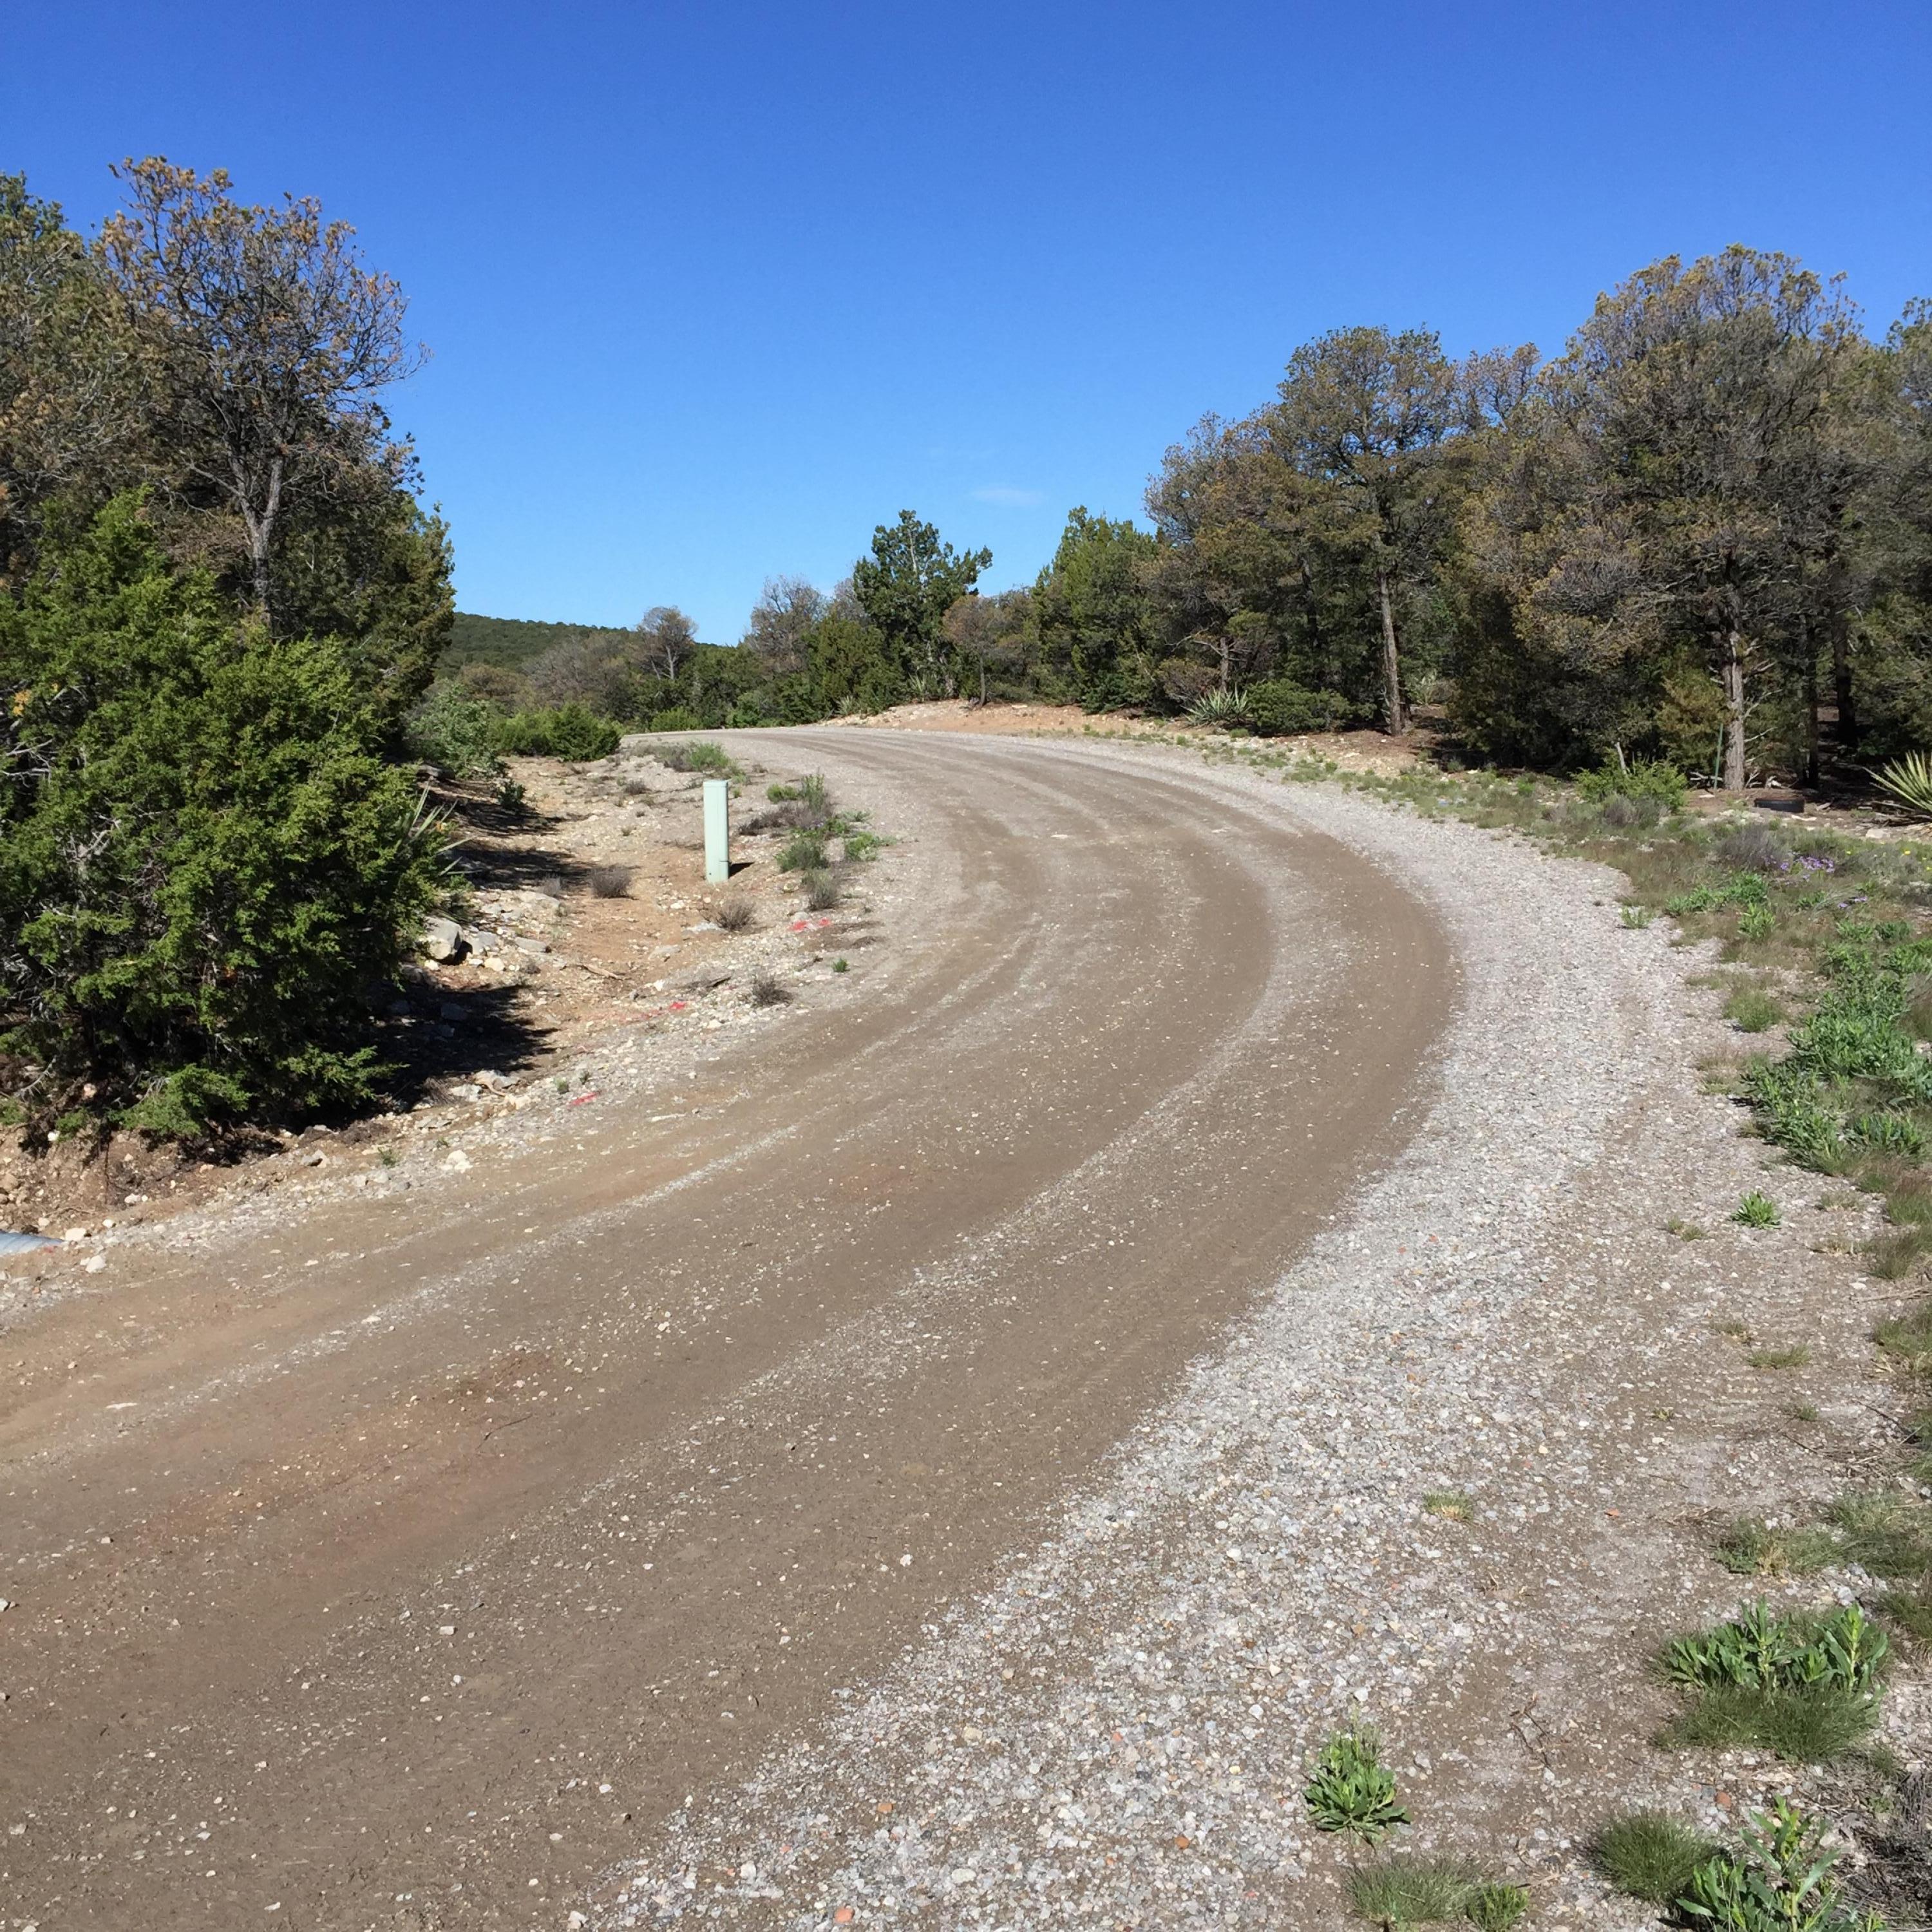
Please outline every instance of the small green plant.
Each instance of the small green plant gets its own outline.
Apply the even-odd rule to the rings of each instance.
[[[1768,938],[1776,926],[1777,917],[1774,908],[1767,902],[1744,904],[1739,914],[1738,936],[1746,941],[1759,941]]]
[[[1464,1918],[1474,1890],[1471,1880],[1461,1867],[1448,1861],[1390,1859],[1359,1868],[1348,1875],[1348,1888],[1351,1904],[1356,1914],[1384,1932],[1400,1932],[1400,1928],[1419,1924],[1438,1924]]]
[[[1864,1258],[1866,1271],[1876,1278],[1888,1280],[1904,1280],[1915,1274],[1922,1258],[1932,1248],[1932,1228],[1918,1224],[1871,1240],[1858,1250]],[[1879,1337],[1880,1345],[1894,1352],[1882,1332]]]
[[[1776,1227],[1780,1223],[1780,1215],[1775,1202],[1760,1191],[1753,1190],[1743,1196],[1731,1217],[1735,1222],[1749,1228],[1762,1229]]]
[[[843,856],[850,862],[864,862],[870,860],[878,851],[892,844],[893,840],[887,836],[866,830],[848,830],[844,836],[842,844]]]
[[[1459,1492],[1440,1491],[1426,1493],[1422,1500],[1423,1510],[1428,1514],[1461,1522],[1470,1522],[1474,1514],[1473,1502],[1466,1494]]]
[[[556,1090],[560,1094],[568,1094],[570,1084],[567,1078],[559,1076],[555,1082]]]
[[[1874,1333],[1878,1346],[1908,1372],[1918,1375],[1932,1372],[1932,1300],[1922,1300],[1902,1315],[1882,1322]]]
[[[1646,929],[1654,922],[1654,914],[1653,909],[1640,904],[1625,904],[1621,910],[1620,922],[1624,928],[1630,929]]]
[[[1596,1864],[1606,1877],[1629,1895],[1655,1906],[1669,1906],[1684,1893],[1699,1866],[1720,1854],[1717,1842],[1669,1815],[1654,1811],[1639,1811],[1613,1816],[1598,1831],[1593,1848]]]
[[[1705,1239],[1706,1232],[1700,1225],[1673,1216],[1666,1224],[1666,1231],[1685,1242]]]
[[[1882,1921],[1846,1906],[1832,1871],[1839,1855],[1822,1846],[1823,1826],[1780,1796],[1769,1814],[1756,1814],[1741,1834],[1740,1849],[1709,1859],[1696,1867],[1677,1905],[1684,1924],[1712,1932],[1882,1932]]]
[[[1760,1603],[1749,1606],[1735,1622],[1673,1642],[1658,1659],[1664,1676],[1695,1700],[1659,1740],[1672,1747],[1756,1745],[1792,1762],[1826,1762],[1852,1748],[1868,1732],[1876,1718],[1879,1679],[1889,1652],[1886,1636],[1856,1604],[1822,1616],[1780,1617]]]
[[[1922,1579],[1911,1588],[1889,1590],[1879,1598],[1878,1607],[1908,1639],[1919,1646],[1932,1646],[1932,1579]]]
[[[1888,1579],[1912,1578],[1932,1568],[1932,1510],[1896,1492],[1876,1491],[1850,1494],[1835,1501],[1827,1515],[1838,1531],[1838,1553],[1873,1575]]]
[[[1745,1360],[1752,1368],[1766,1370],[1783,1370],[1803,1366],[1811,1360],[1811,1351],[1808,1345],[1800,1343],[1780,1348],[1767,1348],[1753,1350],[1748,1354]]]
[[[1492,1881],[1478,1883],[1468,1895],[1464,1904],[1464,1916],[1478,1932],[1514,1932],[1528,1912],[1531,1898],[1526,1888],[1504,1882]]]
[[[380,1164],[386,1168],[393,1168],[399,1163],[400,1156],[394,1148],[386,1145],[376,1150],[376,1158]]]
[[[824,870],[828,862],[824,833],[802,828],[794,832],[778,853],[776,861],[779,871],[809,872]]]
[[[497,782],[494,794],[495,802],[500,808],[514,813],[520,813],[526,807],[527,796],[526,789],[521,783],[512,778],[505,778]]]
[[[1336,1734],[1317,1756],[1304,1795],[1313,1822],[1319,1830],[1340,1833],[1370,1844],[1377,1844],[1394,1827],[1408,1822],[1407,1812],[1396,1802],[1395,1778],[1380,1762],[1379,1738],[1372,1730],[1364,1727]]]
[[[828,869],[820,868],[807,872],[804,880],[805,902],[808,909],[816,911],[830,910],[838,905],[842,891],[837,876]]]
[[[1723,1566],[1736,1574],[1769,1576],[1811,1574],[1831,1562],[1837,1553],[1835,1544],[1828,1534],[1816,1529],[1786,1531],[1774,1528],[1760,1520],[1741,1518],[1726,1531],[1715,1547]]]
[[[775,783],[767,787],[766,796],[769,801],[776,803],[794,802],[800,800],[802,795],[798,788],[783,783]]]
[[[842,956],[833,962],[831,970],[835,974],[846,974],[849,970],[849,962]]]
[[[1786,1017],[1782,1006],[1759,988],[1742,986],[1733,992],[1724,1006],[1725,1016],[1742,1032],[1754,1034],[1766,1031]]]

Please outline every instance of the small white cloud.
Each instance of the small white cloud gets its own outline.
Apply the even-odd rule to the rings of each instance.
[[[1040,506],[1045,500],[1043,493],[1036,490],[1001,486],[989,486],[975,489],[970,493],[974,500],[984,502],[1007,507],[1029,508]]]

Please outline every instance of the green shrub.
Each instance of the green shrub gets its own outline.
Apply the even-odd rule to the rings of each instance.
[[[1372,1730],[1365,1728],[1340,1733],[1332,1738],[1317,1757],[1304,1793],[1313,1822],[1320,1830],[1341,1833],[1370,1844],[1377,1843],[1396,1826],[1408,1822],[1408,1814],[1396,1802],[1394,1777],[1380,1763],[1378,1738]]]
[[[51,551],[18,603],[0,602],[0,1052],[46,1067],[56,1090],[91,1080],[124,1121],[160,1133],[195,1135],[223,1112],[296,1110],[364,1099],[378,1076],[365,988],[392,975],[437,887],[438,830],[422,814],[412,776],[382,758],[380,730],[342,648],[332,640],[278,639],[232,621],[206,575],[176,573],[144,521],[136,497],[109,504],[79,537]]]
[[[1508,1882],[1490,1882],[1478,1883],[1466,1898],[1463,1908],[1464,1916],[1477,1932],[1514,1932],[1528,1912],[1531,1896],[1526,1888]]]
[[[553,709],[531,710],[514,713],[502,722],[496,740],[500,751],[512,754],[550,757],[568,761],[582,762],[607,758],[616,750],[622,734],[616,725],[576,701]]]
[[[1736,1223],[1756,1229],[1767,1229],[1780,1225],[1780,1216],[1774,1201],[1760,1191],[1754,1190],[1744,1196],[1730,1218]]]
[[[780,871],[811,872],[824,870],[828,862],[824,834],[812,830],[800,830],[794,832],[778,853],[776,862]]]
[[[713,741],[700,740],[667,745],[654,751],[652,755],[669,768],[680,771],[728,776],[738,775],[739,768],[722,746]]]
[[[1246,720],[1257,732],[1267,736],[1292,735],[1340,730],[1359,718],[1359,710],[1340,693],[1327,690],[1310,690],[1287,680],[1271,680],[1250,686],[1246,694]]]
[[[1578,794],[1589,802],[1601,803],[1612,797],[1654,800],[1666,812],[1681,807],[1688,793],[1688,782],[1684,773],[1674,765],[1664,761],[1640,760],[1620,765],[1613,757],[1607,757],[1601,766],[1580,774],[1576,781]]]
[[[703,721],[688,709],[676,706],[658,711],[650,717],[647,729],[652,733],[689,732],[703,729]]]
[[[496,776],[502,769],[498,752],[503,716],[496,706],[460,681],[446,680],[434,686],[408,718],[406,734],[409,748],[414,756],[458,778]]]

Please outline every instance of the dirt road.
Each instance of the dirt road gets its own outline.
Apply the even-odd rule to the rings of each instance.
[[[641,1832],[835,1706],[1030,1536],[1204,1346],[1267,1288],[1359,1177],[1396,1150],[1416,1117],[1455,977],[1438,930],[1397,885],[1343,848],[1234,794],[1046,745],[840,733],[806,750],[910,838],[882,862],[903,877],[888,946],[837,1006],[797,1012],[748,1054],[698,1056],[677,1093],[542,1146],[394,1201],[340,1207],[189,1263],[158,1254],[9,1334],[2,1478],[0,1924],[64,1928],[550,1926]]]

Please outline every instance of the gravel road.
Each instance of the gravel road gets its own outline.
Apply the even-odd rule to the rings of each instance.
[[[1760,1237],[1722,1225],[1742,1186],[1767,1184],[1795,1214],[1817,1190],[1762,1165],[1690,1070],[1714,1034],[1661,928],[1620,929],[1604,876],[1483,835],[1153,749],[832,731],[765,740],[768,760],[816,763],[902,837],[875,874],[880,944],[770,1025],[670,1046],[596,1105],[472,1144],[471,1166],[410,1190],[201,1229],[190,1252],[130,1249],[95,1285],[17,1322],[1,1440],[1,1924],[67,1927],[602,1928],[658,1923],[1325,1926],[1341,1922],[1339,1859],[1305,1828],[1304,1758],[1336,1722],[1366,1712],[1390,1737],[1417,1840],[1531,1882],[1542,1924],[1634,1928],[1575,1850],[1606,1802],[1648,1792],[1718,1813],[1780,1773],[1747,1761],[1660,1763],[1642,1743],[1666,1707],[1642,1660],[1666,1629],[1738,1597],[1707,1553],[1714,1512],[1821,1493],[1880,1430],[1838,1366],[1809,1432],[1776,1420],[1806,1372],[1769,1388],[1709,1328],[1732,1310],[1848,1358],[1870,1326],[1874,1292],[1787,1228]],[[1469,1495],[1466,1525],[1424,1514],[1425,1492]],[[1662,1232],[1672,1214],[1722,1231],[1688,1246]]]
[[[411,1189],[205,1229],[188,1252],[128,1246],[94,1286],[16,1322],[0,1452],[5,1460],[0,1898],[44,1931],[92,1926],[554,1925],[674,1808],[735,1787],[776,1750],[813,1731],[956,1604],[983,1593],[1257,1300],[1424,1118],[1457,980],[1444,931],[1402,881],[1266,800],[1163,769],[1016,744],[824,734],[808,753],[904,838],[880,862],[883,934],[831,997],[727,1046],[709,1034],[629,1099],[608,1095],[547,1137],[476,1146],[470,1167]]]

